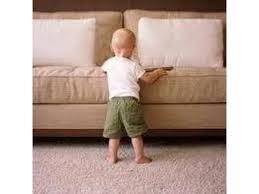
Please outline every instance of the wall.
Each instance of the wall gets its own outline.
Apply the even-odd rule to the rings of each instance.
[[[123,11],[127,9],[136,9],[159,10],[164,10],[187,11],[226,11],[226,0],[33,0],[33,11],[46,11],[50,12],[57,11],[85,11],[104,10]]]

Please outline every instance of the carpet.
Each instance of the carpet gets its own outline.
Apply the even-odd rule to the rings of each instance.
[[[219,194],[226,193],[226,146],[224,140],[197,140],[160,138],[154,139],[144,139],[146,154],[153,159],[152,163],[139,165],[133,162],[134,156],[134,151],[128,139],[122,141],[119,151],[119,156],[122,160],[115,164],[110,164],[104,159],[107,151],[107,141],[102,139],[92,140],[87,139],[75,140],[67,140],[43,141],[34,142],[33,149],[33,193],[38,194],[108,194],[112,193],[117,194],[187,194]]]

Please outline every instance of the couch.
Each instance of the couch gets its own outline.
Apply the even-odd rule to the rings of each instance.
[[[110,43],[112,32],[118,28],[124,27],[129,29],[137,34],[137,27],[138,21],[141,17],[164,18],[214,18],[221,19],[224,24],[224,36],[225,34],[225,28],[226,16],[225,12],[187,12],[165,11],[126,10],[124,13],[108,11],[78,12],[56,12],[52,13],[42,12],[33,12],[33,18],[49,19],[56,18],[85,18],[96,17],[97,29],[96,58],[97,64],[95,67],[69,66],[33,66],[33,136],[101,136],[104,123],[108,98],[108,94],[106,74],[102,72],[100,66],[108,57],[112,56],[109,45]],[[169,71],[167,75],[151,85],[140,82],[141,87],[140,98],[144,111],[144,116],[149,129],[148,135],[162,135],[177,134],[193,135],[202,134],[212,135],[225,134],[226,124],[226,62],[223,68],[175,68]]]

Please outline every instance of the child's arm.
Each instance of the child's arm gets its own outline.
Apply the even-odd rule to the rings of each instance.
[[[163,69],[157,69],[155,70],[154,70],[150,72],[145,72],[142,77],[140,77],[141,80],[147,83],[153,84],[151,83],[153,83],[157,80],[162,76],[165,75],[167,75],[167,72]]]

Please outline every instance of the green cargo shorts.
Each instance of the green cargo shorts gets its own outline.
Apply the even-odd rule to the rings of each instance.
[[[117,138],[124,137],[128,135],[130,137],[135,137],[147,132],[147,126],[144,120],[143,113],[142,108],[141,110],[141,105],[138,101],[138,99],[134,97],[127,96],[125,97],[113,97],[108,103],[106,118],[103,134],[103,137],[108,138]]]

